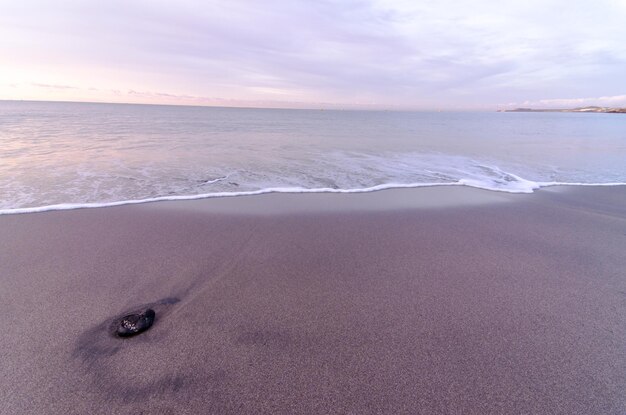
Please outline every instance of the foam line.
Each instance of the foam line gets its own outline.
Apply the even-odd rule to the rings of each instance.
[[[366,193],[390,189],[444,186],[464,186],[478,188],[485,190],[510,193],[531,193],[535,190],[543,187],[560,186],[625,186],[626,182],[598,183],[537,182],[530,181],[514,176],[519,182],[510,188],[492,187],[478,181],[467,179],[462,179],[457,182],[449,183],[388,183],[365,188],[342,189],[328,188],[314,188],[284,187],[266,188],[252,191],[232,192],[220,192],[191,195],[164,196],[151,198],[96,203],[66,203],[35,207],[0,209],[0,215],[31,213],[77,209],[110,207],[164,201],[173,201],[194,200],[211,198],[226,197],[248,196],[275,193]]]

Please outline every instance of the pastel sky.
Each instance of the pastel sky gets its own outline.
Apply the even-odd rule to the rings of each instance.
[[[516,106],[565,107],[588,105],[626,106],[626,0],[517,0],[513,1],[405,0],[356,0],[334,1],[290,0],[164,1],[157,0],[91,1],[0,0],[0,99],[64,100],[238,106],[419,109],[487,109]]]

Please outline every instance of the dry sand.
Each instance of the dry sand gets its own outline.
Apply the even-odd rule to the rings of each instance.
[[[110,208],[0,216],[0,414],[179,414],[246,414],[251,413],[310,414],[626,414],[626,187],[544,189],[532,195],[505,195],[464,188],[422,189],[355,195],[272,195],[178,203],[160,203]],[[111,337],[106,329],[114,317],[148,302],[157,310],[157,321],[149,331],[128,340]]]

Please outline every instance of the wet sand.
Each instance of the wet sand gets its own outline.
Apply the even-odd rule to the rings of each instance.
[[[626,414],[626,187],[548,188],[531,195],[509,195],[464,188],[413,189],[356,195],[270,195],[186,202],[166,202],[108,208],[0,216],[0,413],[93,414],[249,414],[347,414]],[[148,304],[158,315],[150,331],[122,340],[110,334],[110,323],[126,312]]]

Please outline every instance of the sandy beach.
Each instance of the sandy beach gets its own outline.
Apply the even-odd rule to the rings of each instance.
[[[282,194],[0,216],[0,414],[626,414],[626,187],[547,188],[526,196],[459,187],[394,190],[354,195],[328,194]],[[109,334],[109,326],[116,317],[147,304],[158,313],[153,328],[135,337],[122,340]]]

